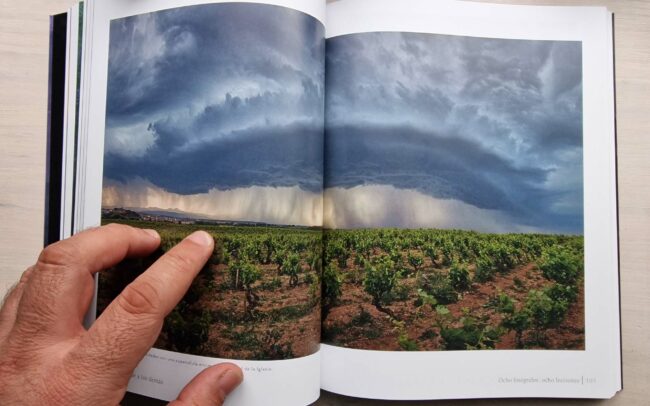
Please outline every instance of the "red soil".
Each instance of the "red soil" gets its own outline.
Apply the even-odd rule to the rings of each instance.
[[[408,292],[406,300],[396,301],[386,306],[398,320],[405,322],[403,327],[396,325],[387,314],[380,311],[371,304],[372,298],[364,291],[361,283],[344,283],[339,304],[331,310],[323,324],[326,342],[350,348],[397,351],[401,350],[398,340],[400,334],[417,343],[418,350],[439,350],[444,349],[439,333],[438,321],[442,318],[429,306],[416,307],[415,303],[417,296],[415,285],[415,276],[399,281],[401,288]],[[447,305],[452,320],[451,327],[461,327],[460,318],[466,315],[476,318],[485,318],[490,326],[498,327],[503,317],[493,308],[484,306],[501,291],[514,300],[518,309],[523,305],[530,290],[543,288],[552,284],[541,275],[535,264],[531,263],[517,268],[505,274],[497,274],[493,280],[483,283],[473,283],[469,290],[460,295],[458,302]],[[580,286],[578,298],[570,307],[564,321],[559,327],[545,330],[544,347],[529,344],[532,339],[530,332],[525,333],[523,338],[527,348],[568,349],[577,350],[584,349],[584,287]],[[501,336],[495,347],[497,349],[516,349],[515,333],[511,331]],[[433,264],[426,258],[424,267],[430,269]],[[349,261],[347,269],[354,268],[353,264]],[[364,317],[358,316],[363,312],[368,313]]]

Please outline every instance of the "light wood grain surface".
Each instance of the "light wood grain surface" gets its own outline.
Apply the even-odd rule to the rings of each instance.
[[[584,404],[631,405],[650,405],[650,276],[650,74],[650,1],[637,0],[597,1],[546,1],[518,0],[494,2],[523,4],[604,5],[616,13],[616,65],[618,141],[621,276],[624,374],[624,390],[610,401],[542,400],[498,400],[419,402],[408,405],[463,405],[467,404],[508,405]],[[45,154],[46,146],[47,72],[49,34],[48,15],[64,11],[73,4],[73,0],[32,0],[28,1],[0,0],[0,295],[17,280],[21,272],[35,260],[41,248],[43,236]],[[324,393],[318,405],[392,405],[400,403],[359,400]]]

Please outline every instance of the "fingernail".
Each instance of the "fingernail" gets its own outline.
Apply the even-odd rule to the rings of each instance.
[[[219,378],[218,385],[221,391],[226,395],[232,392],[243,380],[243,374],[239,368],[232,367],[226,370]]]
[[[159,237],[159,235],[157,231],[152,229],[145,229],[142,231],[144,231],[152,237],[156,239],[160,238]]]
[[[193,242],[203,246],[208,246],[212,245],[214,241],[213,239],[207,232],[203,231],[196,231],[187,237],[188,240],[193,241]]]

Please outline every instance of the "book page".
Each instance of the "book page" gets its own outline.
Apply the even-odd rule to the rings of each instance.
[[[67,52],[66,63],[70,68],[66,69],[66,109],[64,119],[63,150],[62,156],[63,160],[61,181],[61,209],[59,229],[59,238],[63,239],[72,236],[72,219],[74,195],[74,174],[75,152],[78,118],[79,88],[79,72],[81,48],[81,41],[80,37],[83,18],[83,2],[70,8],[68,12]]]
[[[355,397],[386,399],[421,399],[493,397],[611,397],[620,387],[620,368],[611,15],[603,8],[516,7],[456,2],[410,1],[344,1],[328,4],[327,49],[324,224],[325,234],[321,379],[323,389]]]
[[[162,240],[161,249],[151,258],[127,261],[99,276],[96,304],[98,316],[122,289],[166,251],[197,228],[208,231],[215,239],[214,253],[178,306],[167,317],[157,342],[133,374],[128,391],[171,401],[192,377],[207,366],[229,359],[244,369],[244,383],[228,398],[228,403],[247,405],[268,404],[309,405],[319,396],[320,286],[324,101],[324,30],[321,2],[221,2],[200,4],[165,1],[90,2],[91,27],[91,77],[88,103],[87,154],[81,227],[114,222],[158,230]]]

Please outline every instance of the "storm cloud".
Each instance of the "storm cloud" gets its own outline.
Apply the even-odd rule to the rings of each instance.
[[[540,41],[478,38],[414,33],[377,32],[348,35],[327,39],[326,143],[325,186],[338,190],[337,194],[371,196],[385,212],[347,223],[343,218],[356,218],[354,213],[344,213],[344,203],[328,197],[324,208],[339,219],[330,221],[340,227],[374,226],[383,226],[388,219],[410,218],[404,222],[387,221],[393,226],[416,227],[447,227],[451,224],[462,224],[462,228],[499,232],[531,229],[547,232],[582,233],[582,76],[581,43],[575,42]],[[467,219],[448,219],[468,211],[449,210],[449,202],[456,202],[456,207],[473,207],[475,226]],[[395,190],[404,190],[403,202],[395,204]],[[498,221],[499,226],[487,227],[486,216]],[[439,213],[435,218],[418,214],[421,210]],[[420,203],[405,204],[412,197]],[[426,217],[420,224],[412,220]]]
[[[324,106],[324,28],[318,20],[301,12],[282,7],[249,3],[221,3],[177,8],[115,20],[111,23],[104,170],[106,193],[110,192],[112,205],[127,205],[115,197],[137,195],[133,188],[140,187],[159,196],[195,196],[197,200],[225,195],[215,192],[232,190],[247,196],[245,188],[273,188],[262,195],[282,200],[282,192],[297,187],[310,197],[304,203],[311,207],[311,195],[322,193]],[[243,220],[268,216],[255,212],[257,206],[249,205],[251,212],[237,211]],[[287,197],[299,212],[301,202],[290,193]],[[285,218],[292,224],[304,215]],[[222,209],[208,210],[209,213],[223,213],[223,206],[215,202]],[[282,223],[282,218],[275,216],[273,220]]]
[[[168,204],[170,209],[202,210],[201,214],[237,220],[264,219],[275,223],[318,225],[324,215],[326,225],[338,227],[455,227],[497,232],[534,230],[540,232],[583,233],[582,138],[582,63],[580,42],[510,40],[392,32],[354,34],[328,39],[326,57],[323,25],[314,18],[289,8],[248,3],[224,3],[185,7],[119,19],[111,23],[104,172],[106,205]],[[327,187],[323,214],[313,215],[323,188]],[[241,205],[244,209],[229,211],[222,202]]]

